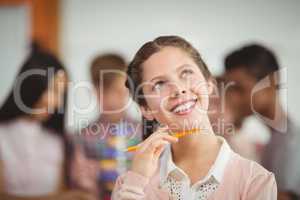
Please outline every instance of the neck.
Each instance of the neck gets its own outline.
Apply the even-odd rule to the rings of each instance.
[[[205,125],[205,126],[200,129],[198,133],[194,133],[180,138],[178,142],[172,145],[173,160],[176,163],[188,160],[192,161],[196,159],[195,158],[203,160],[211,159],[209,158],[213,157],[218,152],[220,145],[218,140],[213,131],[210,123],[208,117],[203,120]]]

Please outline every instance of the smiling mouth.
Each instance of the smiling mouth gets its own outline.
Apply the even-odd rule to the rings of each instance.
[[[171,112],[177,114],[181,115],[190,113],[193,109],[197,102],[197,98],[193,99],[188,101],[186,101],[175,106],[170,110]]]

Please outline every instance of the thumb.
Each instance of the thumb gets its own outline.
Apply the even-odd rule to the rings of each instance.
[[[164,150],[165,148],[164,147],[166,146],[162,146],[158,148],[157,148],[155,152],[154,151],[154,156],[155,158],[159,158],[161,154]]]
[[[161,154],[164,150],[167,144],[168,146],[169,142],[165,141],[162,141],[156,149],[154,150],[153,155],[155,159],[158,159],[159,158]]]

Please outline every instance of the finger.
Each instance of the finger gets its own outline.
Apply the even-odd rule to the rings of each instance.
[[[140,151],[142,151],[153,141],[158,139],[156,138],[161,138],[163,134],[164,135],[168,135],[167,129],[159,129],[159,130],[150,135],[147,139],[138,145]]]
[[[178,142],[178,138],[172,135],[163,135],[162,138],[167,141],[171,143],[175,143]]]
[[[151,144],[156,142],[157,141],[161,140],[165,140],[171,143],[174,143],[178,141],[178,139],[176,137],[169,135],[165,133],[157,133],[156,135],[150,138],[145,143],[141,145],[140,150],[140,152],[142,152],[146,150]]]
[[[166,145],[162,146],[161,146],[156,149],[154,153],[154,159],[158,159],[164,150]]]
[[[160,140],[154,141],[154,142],[150,144],[146,150],[145,149],[144,153],[154,154],[158,149],[163,148],[167,145],[170,144],[168,141],[162,139]]]
[[[154,138],[155,138],[159,135],[166,135],[168,134],[168,130],[169,130],[168,126],[162,126],[160,127],[148,137],[145,141],[145,143],[149,143],[147,142],[150,141]]]

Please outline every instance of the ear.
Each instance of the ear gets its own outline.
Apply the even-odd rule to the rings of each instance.
[[[148,120],[154,120],[154,118],[152,114],[152,111],[146,106],[140,106],[141,111],[143,116]]]

